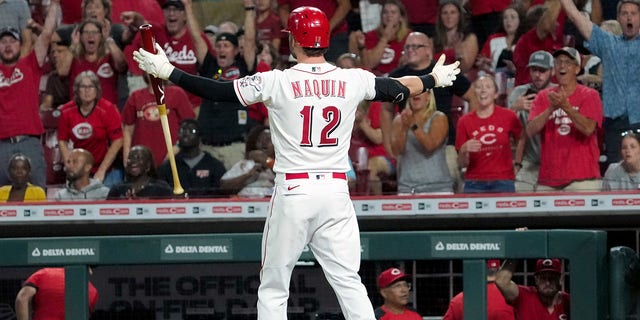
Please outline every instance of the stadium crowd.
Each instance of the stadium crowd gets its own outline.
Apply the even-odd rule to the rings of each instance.
[[[236,9],[245,14],[241,25],[230,21],[202,26],[194,13],[194,0],[52,0],[33,3],[23,0],[0,0],[0,149],[0,201],[86,200],[172,197],[173,180],[162,133],[159,114],[149,80],[132,59],[132,52],[141,46],[140,25],[152,23],[154,36],[174,65],[187,72],[226,81],[267,70],[284,68],[296,62],[288,51],[287,33],[281,33],[290,11],[305,4],[321,8],[331,20],[332,37],[327,59],[344,68],[365,68],[380,76],[397,77],[430,73],[438,57],[445,55],[447,63],[460,60],[462,73],[451,87],[434,89],[398,105],[363,102],[358,110],[350,150],[353,171],[348,174],[354,194],[437,194],[560,191],[636,190],[640,188],[640,111],[633,102],[640,94],[640,37],[640,0],[561,0],[387,0],[383,1],[239,0]],[[275,159],[266,107],[259,103],[245,108],[239,104],[202,99],[166,82],[165,97],[179,176],[188,197],[270,197],[275,176],[272,170]]]

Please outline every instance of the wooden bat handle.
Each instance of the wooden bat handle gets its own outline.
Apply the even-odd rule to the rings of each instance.
[[[173,180],[173,193],[177,195],[185,193],[181,185],[173,152],[173,146],[170,129],[168,121],[166,105],[165,103],[164,86],[162,80],[149,75],[156,102],[158,107],[162,129],[171,168]],[[148,24],[143,24],[139,29],[140,31],[144,49],[155,54],[156,53],[155,42],[152,30],[152,25]]]
[[[167,113],[166,105],[162,104],[163,105],[158,105],[158,110],[160,115],[160,119],[163,131],[166,146],[169,157],[169,161],[173,179],[173,193],[177,195],[184,193],[184,189],[181,185],[173,152],[173,146],[171,138],[170,130]]]

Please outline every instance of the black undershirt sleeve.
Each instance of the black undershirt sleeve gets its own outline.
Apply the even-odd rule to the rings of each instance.
[[[398,103],[405,100],[409,97],[410,93],[409,88],[408,88],[395,79],[384,77],[375,77],[375,88],[376,94],[373,101],[378,101],[391,102]]]
[[[381,101],[397,103],[404,101],[410,97],[410,90],[396,79],[384,77],[377,77],[375,80],[375,85],[376,95],[372,101]],[[419,77],[423,84],[423,92],[434,87],[435,85],[435,80],[432,75],[424,75]]]
[[[233,81],[219,81],[187,73],[175,67],[169,78],[170,81],[189,92],[205,99],[215,101],[240,102],[235,92],[234,88]]]

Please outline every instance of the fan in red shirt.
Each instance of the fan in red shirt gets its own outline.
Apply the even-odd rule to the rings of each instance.
[[[124,137],[123,152],[123,159],[127,159],[132,146],[139,145],[146,145],[152,152],[156,167],[162,163],[167,154],[167,148],[164,140],[157,137],[163,137],[163,133],[156,101],[154,96],[146,74],[144,80],[149,86],[132,92],[126,103],[122,112],[123,133]],[[195,118],[195,114],[192,109],[185,91],[176,86],[166,86],[164,92],[166,100],[167,113],[172,142],[174,145],[177,141],[179,124],[182,120]]]
[[[33,45],[33,49],[22,57],[20,52],[23,41],[32,41],[21,38],[20,31],[12,27],[1,26],[0,31],[0,109],[3,113],[0,117],[0,162],[4,166],[15,153],[21,153],[31,159],[32,169],[31,182],[40,186],[45,187],[45,163],[43,147],[39,137],[44,131],[39,112],[39,85],[52,37],[56,27],[56,17],[60,10],[59,0],[53,0],[46,18],[43,29]],[[9,181],[6,170],[0,170],[0,185],[8,185]]]
[[[124,54],[116,44],[114,39],[110,37],[111,27],[109,22],[105,19],[105,24],[93,19],[88,19],[81,23],[73,34],[73,43],[76,48],[73,59],[60,61],[64,65],[59,70],[60,76],[69,76],[70,90],[68,91],[73,92],[72,86],[75,79],[81,72],[91,70],[97,75],[100,80],[104,98],[115,104],[118,102],[117,82],[118,74],[125,72],[127,70],[127,66]]]
[[[123,144],[120,114],[115,105],[101,97],[101,90],[98,78],[92,71],[83,71],[76,79],[74,83],[75,99],[60,107],[61,114],[59,122],[58,135],[59,147],[65,162],[71,150],[69,144],[73,142],[73,148],[82,148],[91,152],[95,160],[93,170],[94,178],[101,181],[108,186],[118,183],[118,177],[112,177],[115,181],[106,180],[111,167]]]
[[[481,76],[472,84],[479,102],[478,108],[466,114],[458,120],[455,148],[459,151],[458,159],[459,165],[467,168],[465,175],[464,192],[470,193],[515,192],[514,180],[515,176],[511,145],[511,139],[519,141],[522,131],[522,125],[513,111],[494,104],[498,96],[497,85],[494,78],[490,76]],[[516,162],[521,162],[524,144],[519,143],[516,152]]]
[[[569,319],[570,305],[570,295],[561,290],[562,267],[560,259],[539,259],[536,264],[535,275],[535,286],[524,286],[515,284],[512,280],[516,267],[515,261],[507,259],[496,275],[496,284],[507,302],[509,304],[513,306],[516,318],[520,320],[546,320]]]
[[[17,319],[31,319],[35,320],[52,319],[57,319],[61,320],[65,319],[65,272],[64,268],[44,268],[35,272],[24,282],[23,286],[17,295],[15,303],[15,310]],[[88,306],[91,313],[94,309],[98,298],[97,290],[90,281],[88,284]],[[89,267],[89,274],[92,274],[92,269]]]
[[[580,71],[581,57],[575,48],[565,47],[554,52],[554,74],[558,82],[558,86],[540,91],[533,101],[527,126],[527,133],[531,136],[539,133],[541,138],[540,166],[537,191],[599,191],[601,187],[599,164],[599,150],[597,134],[598,130],[602,128],[603,114],[602,102],[597,91],[577,83],[577,75]]]

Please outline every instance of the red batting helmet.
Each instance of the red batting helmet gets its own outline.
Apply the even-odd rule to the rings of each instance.
[[[295,41],[305,48],[325,48],[329,47],[330,31],[330,27],[329,22],[324,12],[314,7],[306,6],[305,6],[294,9],[290,14],[288,20],[288,28],[282,31],[288,32],[292,35]]]

